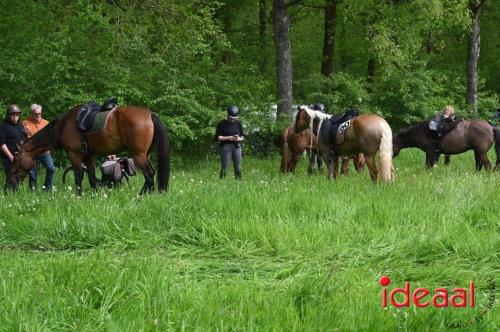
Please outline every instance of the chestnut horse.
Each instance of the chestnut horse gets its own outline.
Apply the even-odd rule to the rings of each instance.
[[[362,152],[369,170],[372,181],[377,181],[378,170],[375,161],[375,154],[380,150],[380,159],[381,177],[382,181],[393,181],[392,150],[392,132],[390,127],[384,119],[376,115],[361,115],[351,119],[351,123],[349,127],[345,129],[344,141],[337,145],[334,140],[328,140],[321,132],[326,120],[319,112],[311,110],[306,106],[300,106],[297,114],[294,128],[297,133],[310,129],[317,137],[318,148],[323,156],[328,156],[329,178],[336,178],[338,174],[339,161],[339,156],[351,156]]]
[[[315,135],[311,135],[311,131],[308,129],[296,134],[293,126],[284,128],[281,139],[281,162],[280,171],[284,173],[294,173],[297,164],[305,151],[309,151],[309,160],[308,173],[312,174],[317,164],[318,169],[321,173],[322,169],[323,158],[319,153],[317,149],[317,139]],[[362,154],[357,154],[356,156],[343,158],[342,163],[341,172],[344,176],[348,174],[349,164],[350,159],[353,159],[353,163],[356,171],[359,173],[364,169],[365,161]]]
[[[318,155],[315,143],[315,139],[312,140],[313,144],[311,146],[311,135],[309,130],[306,130],[300,133],[295,133],[293,127],[288,127],[283,130],[281,138],[281,156],[282,154],[280,171],[284,173],[294,173],[298,162],[303,155],[304,151],[309,151],[309,160],[308,173],[312,175],[317,163],[318,170],[321,171],[323,161],[322,157]]]
[[[162,192],[167,191],[168,187],[170,168],[169,164],[170,160],[169,155],[170,151],[167,130],[156,114],[145,108],[134,106],[117,107],[110,112],[103,128],[89,133],[82,133],[77,130],[75,118],[82,106],[80,105],[52,121],[45,127],[25,142],[20,148],[20,152],[15,155],[9,178],[13,186],[20,184],[28,172],[34,167],[38,156],[45,151],[61,148],[67,152],[75,173],[75,183],[78,194],[82,194],[83,164],[87,167],[91,187],[95,189],[97,185],[95,173],[95,164],[97,155],[110,155],[125,150],[132,156],[136,165],[142,170],[145,182],[140,194],[153,191],[155,171],[149,159],[152,149],[156,146],[157,153],[158,183],[158,190]]]
[[[478,119],[470,119],[472,120],[460,121],[457,125],[456,122],[454,128],[446,134],[438,141],[436,133],[429,129],[429,120],[418,123],[409,128],[400,130],[393,140],[393,149],[395,158],[403,148],[415,147],[421,149],[426,153],[426,160],[425,164],[427,168],[433,167],[435,162],[436,149],[445,154],[458,154],[470,150],[474,150],[476,168],[479,172],[484,165],[486,170],[490,170],[492,166],[488,158],[487,153],[494,141],[494,131],[496,131],[488,122]],[[496,146],[500,146],[500,140],[497,140]]]

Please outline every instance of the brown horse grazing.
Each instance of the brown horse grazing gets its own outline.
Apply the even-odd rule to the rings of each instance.
[[[418,123],[409,128],[400,130],[393,140],[393,152],[395,157],[400,153],[401,149],[412,147],[418,148],[422,150],[426,153],[426,167],[429,168],[433,167],[435,162],[435,156],[437,149],[440,153],[449,154],[458,154],[470,150],[474,150],[476,165],[478,172],[484,166],[486,170],[491,169],[491,164],[488,158],[487,153],[494,141],[494,132],[493,128],[488,122],[477,119],[470,119],[472,120],[460,121],[452,130],[446,133],[439,141],[435,132],[429,129],[429,120]]]
[[[293,125],[292,127],[288,127],[283,130],[281,144],[282,142],[281,151],[282,157],[281,162],[280,171],[284,173],[294,173],[297,164],[305,151],[309,151],[309,159],[308,174],[312,174],[317,164],[318,170],[320,173],[322,170],[323,157],[319,153],[317,149],[317,140],[315,135],[311,135],[311,131],[308,129],[296,134]],[[363,154],[360,153],[354,156],[343,158],[342,161],[341,174],[346,175],[348,174],[350,158],[352,159],[356,171],[359,173],[364,169],[365,161]]]
[[[158,157],[157,165],[158,169],[158,190],[162,192],[167,191],[168,187],[170,168],[169,164],[170,160],[169,155],[170,151],[167,130],[156,114],[145,108],[133,106],[118,107],[111,111],[102,129],[83,134],[77,130],[75,120],[78,112],[83,106],[77,106],[50,123],[22,145],[19,153],[15,155],[9,178],[13,185],[20,184],[28,172],[34,167],[37,157],[43,152],[57,148],[63,148],[67,153],[75,171],[75,183],[78,194],[82,194],[83,164],[87,166],[91,188],[97,188],[95,172],[95,164],[97,155],[110,155],[125,150],[132,156],[136,165],[142,170],[145,180],[141,194],[153,191],[155,170],[152,166],[149,158],[153,148],[156,146]]]
[[[323,156],[328,156],[328,160],[329,178],[335,178],[338,176],[339,156],[350,156],[362,153],[370,172],[371,179],[376,182],[378,171],[375,161],[376,152],[380,150],[380,157],[381,177],[382,181],[393,181],[392,150],[392,132],[390,127],[384,119],[376,115],[361,115],[351,119],[349,126],[344,129],[344,138],[343,142],[336,143],[335,139],[330,140],[322,131],[328,118],[321,113],[312,110],[305,106],[300,106],[296,118],[294,128],[297,133],[301,132],[309,128],[318,138],[318,148]]]
[[[293,127],[288,127],[283,130],[281,138],[281,156],[282,154],[280,171],[284,173],[294,173],[298,162],[306,150],[310,151],[309,158],[308,174],[312,174],[317,164],[318,170],[321,171],[323,159],[317,154],[316,141],[314,136],[311,141],[311,134],[309,130],[306,130],[300,133],[295,133]]]

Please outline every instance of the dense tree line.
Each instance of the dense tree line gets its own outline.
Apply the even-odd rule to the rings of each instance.
[[[0,21],[0,105],[3,109],[8,103],[19,103],[24,110],[33,102],[43,104],[50,118],[90,99],[101,101],[116,94],[123,103],[145,105],[158,112],[170,131],[176,148],[188,145],[202,147],[212,139],[214,123],[224,115],[223,108],[230,103],[240,104],[245,121],[259,128],[259,134],[278,131],[284,124],[271,125],[269,116],[271,104],[278,103],[285,123],[292,104],[323,101],[331,112],[340,112],[349,106],[358,106],[362,111],[381,114],[394,126],[398,127],[432,115],[446,104],[456,105],[462,115],[486,117],[499,104],[500,80],[500,37],[496,25],[500,18],[500,2],[488,0],[262,0],[191,1],[169,0],[79,0],[1,1],[0,8],[4,18]]]

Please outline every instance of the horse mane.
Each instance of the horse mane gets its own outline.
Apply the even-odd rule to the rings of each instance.
[[[313,140],[313,132],[314,120],[319,119],[318,130],[318,132],[316,136],[316,140],[318,141],[320,133],[320,131],[323,121],[326,120],[330,119],[332,115],[318,111],[310,109],[310,108],[304,105],[300,106],[299,105],[299,110],[297,113],[297,115],[295,120],[294,125],[298,118],[301,110],[305,111],[308,115],[310,118],[309,129],[311,133],[311,139],[310,146],[312,146]]]

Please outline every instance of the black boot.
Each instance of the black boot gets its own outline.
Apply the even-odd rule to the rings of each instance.
[[[235,171],[235,176],[236,180],[242,180],[241,171],[237,171],[236,173]]]
[[[226,171],[222,170],[220,172],[220,179],[224,179],[226,175]]]

